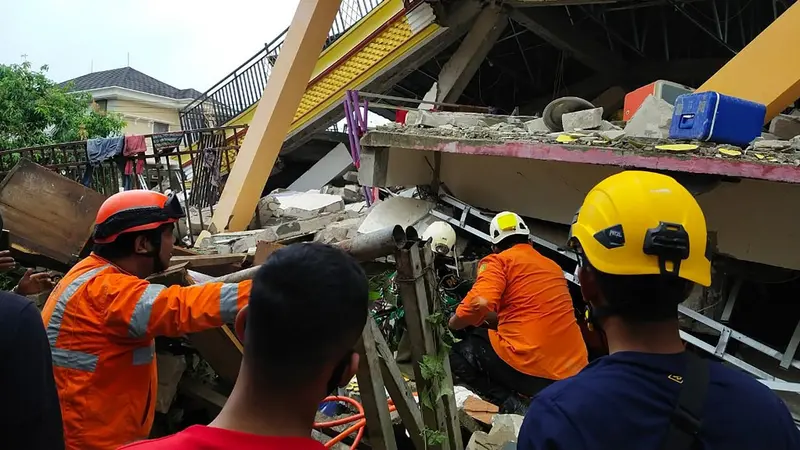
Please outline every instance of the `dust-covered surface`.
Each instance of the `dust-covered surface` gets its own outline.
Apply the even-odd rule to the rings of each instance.
[[[622,128],[605,121],[603,129],[566,132],[528,131],[532,127],[525,123],[502,123],[487,127],[476,125],[461,127],[450,124],[433,127],[416,125],[406,126],[393,123],[376,128],[365,136],[362,145],[367,146],[385,146],[390,141],[392,146],[401,147],[414,141],[413,137],[429,137],[455,141],[473,146],[493,146],[514,142],[546,144],[558,145],[563,148],[582,151],[588,148],[607,149],[626,155],[635,154],[646,156],[684,158],[699,157],[752,162],[765,165],[800,166],[800,136],[790,140],[772,140],[759,138],[746,148],[699,141],[679,141],[627,136]],[[676,144],[689,144],[691,149],[670,147]]]

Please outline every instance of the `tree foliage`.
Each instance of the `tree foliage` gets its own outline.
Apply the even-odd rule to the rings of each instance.
[[[91,95],[87,93],[69,93],[69,86],[60,86],[46,77],[47,66],[43,66],[38,71],[32,70],[29,62],[18,65],[0,65],[0,150],[52,144],[56,143],[119,135],[126,124],[120,114],[102,112],[93,107]]]

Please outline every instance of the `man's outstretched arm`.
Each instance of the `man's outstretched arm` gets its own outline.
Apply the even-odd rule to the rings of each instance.
[[[122,337],[138,339],[150,339],[157,336],[169,336],[174,337],[218,327],[226,323],[233,323],[236,315],[248,302],[252,283],[248,281],[237,283],[208,283],[188,287],[174,286],[168,287],[139,280],[123,275],[114,275],[120,278],[119,282],[124,284],[117,289],[106,311],[106,323]],[[102,280],[105,284],[113,280]]]

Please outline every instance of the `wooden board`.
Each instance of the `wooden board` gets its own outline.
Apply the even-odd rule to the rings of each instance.
[[[256,251],[253,262],[253,265],[256,266],[264,264],[270,255],[274,252],[284,246],[282,244],[278,243],[263,241],[258,241]]]
[[[239,340],[227,326],[208,330],[198,333],[188,335],[190,342],[221,378],[231,383],[235,382],[238,376],[243,354],[243,347]]]
[[[198,268],[213,266],[220,266],[234,264],[240,264],[247,258],[247,254],[240,254],[212,255],[173,256],[171,257],[170,266],[188,262],[188,268],[196,270]]]
[[[67,178],[23,158],[8,174],[0,185],[0,212],[3,218],[5,228],[11,232],[11,242],[22,247],[31,253],[37,253],[64,264],[74,263],[92,233],[97,212],[105,198],[99,193]]]

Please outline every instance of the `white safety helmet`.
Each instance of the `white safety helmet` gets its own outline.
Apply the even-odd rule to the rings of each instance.
[[[434,252],[445,256],[449,256],[453,253],[456,242],[456,233],[452,226],[443,221],[436,221],[429,226],[424,232],[422,237],[424,241],[431,240],[431,247]]]
[[[492,244],[497,244],[507,237],[514,235],[518,235],[529,236],[529,230],[521,217],[517,214],[512,212],[505,211],[495,215],[490,224],[490,237]]]

